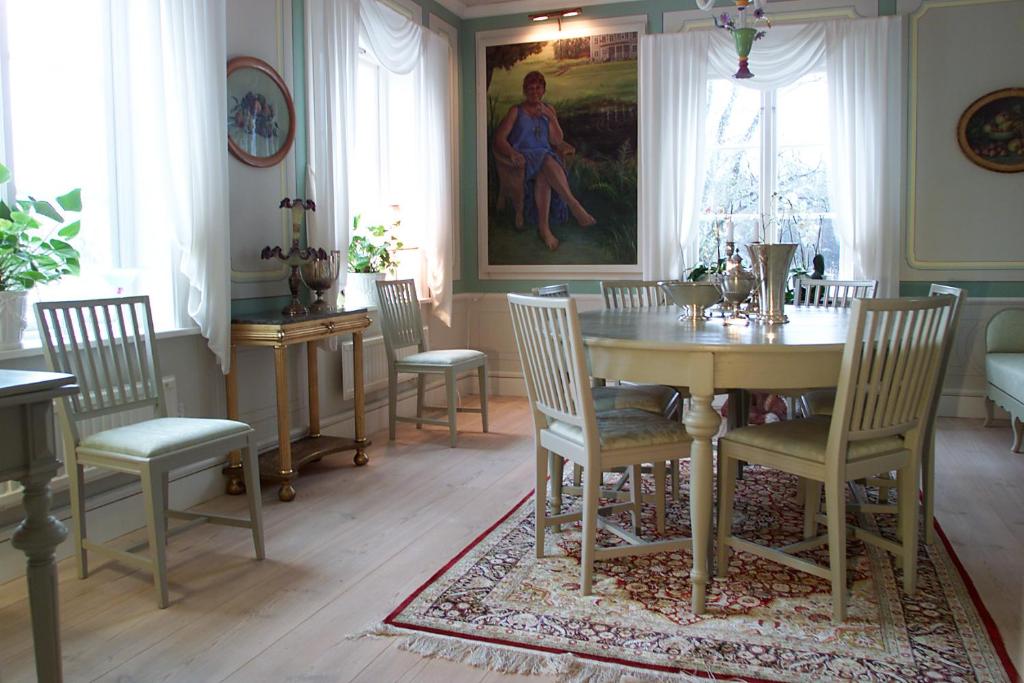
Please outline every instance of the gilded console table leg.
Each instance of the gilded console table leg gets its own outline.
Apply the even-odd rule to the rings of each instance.
[[[320,423],[318,377],[317,341],[309,341],[307,345],[307,374],[308,396],[309,426],[309,437],[320,437]]]
[[[294,472],[292,468],[290,433],[290,420],[288,394],[287,365],[287,347],[283,345],[275,345],[274,350],[277,408],[279,467],[279,476],[281,480],[279,491],[279,499],[284,502],[292,501],[295,497],[296,493],[292,483]]]
[[[368,457],[366,453],[367,441],[365,437],[365,418],[363,366],[363,335],[361,331],[352,332],[353,343],[353,375],[354,397],[354,438],[357,448],[353,459],[356,466],[362,466],[368,463]]]
[[[54,559],[55,548],[67,535],[67,528],[50,514],[51,495],[50,488],[51,472],[38,472],[20,480],[24,487],[23,502],[27,517],[16,529],[12,538],[12,546],[24,552],[27,557],[27,576],[37,674],[37,680],[43,682],[58,682],[62,680],[62,669],[58,609],[58,585],[56,567]],[[44,407],[49,408],[48,402]]]
[[[237,382],[236,347],[233,343],[230,348],[230,372],[225,376],[226,404],[227,418],[231,420],[237,420],[239,416],[238,405]],[[234,450],[228,454],[228,464],[223,471],[227,478],[226,493],[230,495],[237,495],[244,494],[246,490],[242,471],[240,451]]]

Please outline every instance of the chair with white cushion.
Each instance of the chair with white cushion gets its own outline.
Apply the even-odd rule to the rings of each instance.
[[[893,553],[902,565],[904,590],[911,595],[915,592],[918,536],[917,481],[927,422],[955,309],[956,298],[947,295],[917,299],[860,299],[853,302],[850,328],[841,364],[835,411],[832,417],[814,417],[734,430],[719,439],[718,576],[727,577],[729,548],[750,552],[832,581],[833,621],[845,620],[847,595],[846,566],[847,507],[845,493],[847,482],[894,470],[898,471],[898,541],[855,526],[853,536]],[[732,535],[732,511],[737,460],[778,469],[824,486],[827,535],[815,537],[819,519],[817,498],[808,495],[805,502],[804,539],[774,550]],[[797,553],[825,543],[830,547],[828,568],[798,557]]]
[[[390,281],[377,281],[382,328],[389,368],[389,440],[395,440],[397,421],[416,423],[416,429],[421,429],[423,424],[448,425],[450,445],[453,449],[457,444],[457,412],[481,413],[483,432],[488,432],[488,390],[487,357],[482,351],[459,349],[430,350],[427,338],[424,333],[415,284],[412,279]],[[423,417],[426,375],[443,375],[446,382],[447,420]],[[401,372],[417,374],[416,417],[397,416],[397,398],[398,376]],[[458,408],[457,379],[461,373],[474,370],[478,373],[481,408]],[[418,350],[413,354],[399,357],[398,352],[414,345]]]
[[[655,504],[657,529],[665,529],[665,461],[689,456],[690,438],[680,421],[632,408],[597,413],[589,388],[589,377],[575,300],[569,298],[508,295],[517,348],[521,359],[535,426],[536,466],[536,555],[543,558],[546,527],[582,520],[581,593],[591,594],[594,560],[677,550],[690,547],[689,538],[648,542],[639,536],[636,505],[640,503],[639,486],[631,487],[631,501],[599,505],[603,472],[621,467],[637,469],[644,464],[652,464],[655,474]],[[554,505],[550,515],[547,510],[547,489],[549,453],[584,467],[582,512],[564,513]],[[617,526],[607,513],[631,507],[634,511],[634,530]],[[599,526],[627,542],[616,547],[594,547]]]
[[[257,560],[265,558],[257,452],[253,429],[247,424],[233,420],[168,417],[155,342],[153,321],[148,296],[113,299],[36,303],[37,323],[51,370],[73,374],[78,378],[80,393],[63,398],[59,407],[65,443],[65,468],[69,480],[72,516],[74,524],[73,538],[80,579],[88,576],[87,552],[96,552],[152,573],[160,609],[168,606],[166,551],[169,518],[192,521],[170,532],[176,533],[202,521],[251,529]],[[84,480],[86,467],[108,469],[140,476],[145,507],[148,542],[122,552],[87,538]],[[169,509],[169,472],[241,449],[249,509],[249,520]],[[152,411],[154,418],[90,433],[91,423],[141,409]],[[134,552],[148,544],[149,558]]]

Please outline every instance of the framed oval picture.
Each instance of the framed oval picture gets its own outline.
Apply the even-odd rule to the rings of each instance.
[[[270,167],[280,162],[288,152],[293,142],[295,131],[295,111],[287,86],[278,73],[268,63],[253,57],[237,57],[229,60],[227,67],[227,126],[229,151],[243,163],[257,167]]]
[[[960,146],[964,153],[973,163],[990,170],[1009,173],[1024,171],[1024,88],[1006,88],[984,95],[970,105],[960,117],[957,134]]]

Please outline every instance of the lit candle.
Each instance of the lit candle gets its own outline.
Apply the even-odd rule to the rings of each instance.
[[[725,229],[725,239],[726,243],[734,242],[734,224],[730,215],[725,221],[724,225]]]

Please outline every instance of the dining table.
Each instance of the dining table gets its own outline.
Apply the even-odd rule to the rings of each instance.
[[[721,428],[721,418],[711,405],[716,394],[738,389],[780,392],[836,387],[850,319],[849,309],[787,308],[789,323],[772,325],[721,318],[680,319],[679,310],[672,307],[591,311],[580,313],[581,328],[592,377],[641,383],[651,383],[690,388],[690,403],[683,420],[692,439],[689,474],[689,498],[693,563],[690,574],[692,585],[692,608],[695,614],[704,614],[706,590],[711,571],[709,566],[713,491],[713,438]]]

